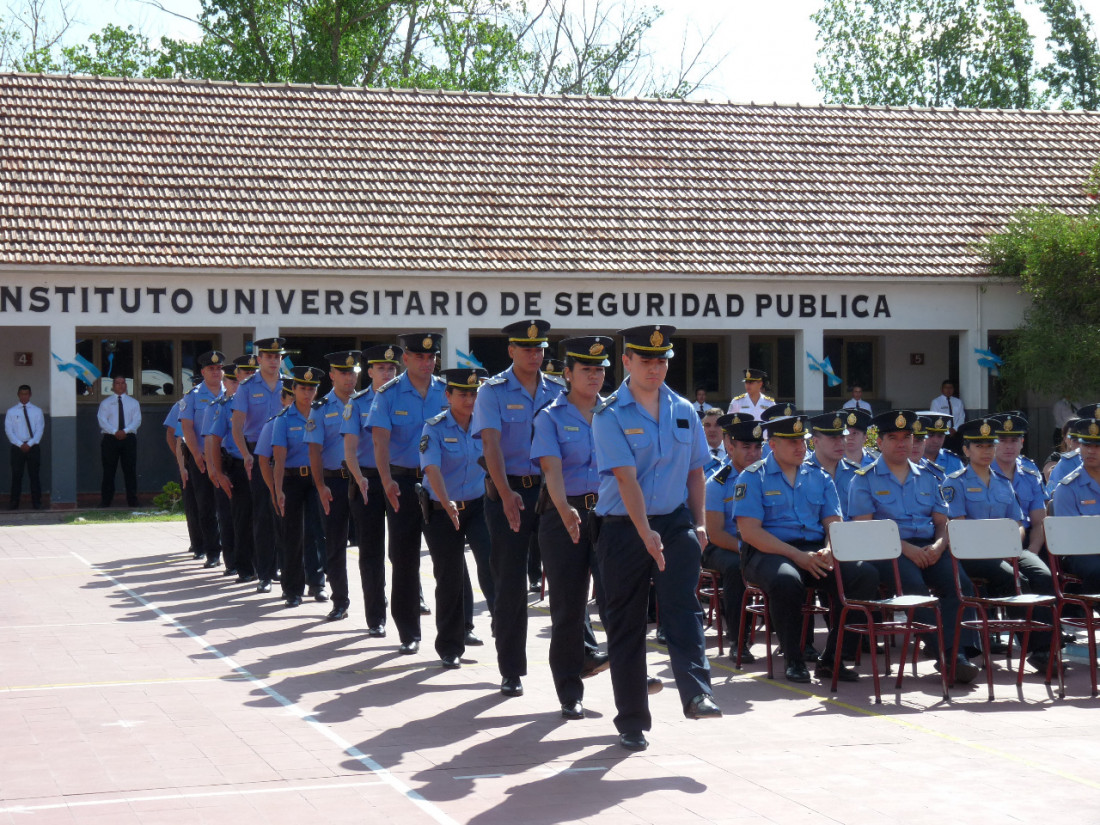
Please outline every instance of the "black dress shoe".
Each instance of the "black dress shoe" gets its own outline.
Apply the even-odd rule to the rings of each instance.
[[[821,656],[812,644],[808,643],[803,650],[803,662],[818,662]]]
[[[217,567],[221,562],[217,559],[208,559],[203,566],[204,569],[212,569]]]
[[[647,676],[647,692],[650,696],[663,691],[663,681],[657,677]]]
[[[257,576],[253,573],[247,574],[239,574],[237,580],[236,578],[236,583],[249,583],[253,582],[257,580]]]
[[[281,571],[276,570],[271,579],[274,582],[281,582]]]
[[[286,607],[290,608],[299,607],[302,603],[302,596],[290,596],[286,598]]]
[[[1027,663],[1038,672],[1045,673],[1047,669],[1050,659],[1049,651],[1045,650],[1040,650],[1028,654],[1026,658]]]
[[[620,746],[628,750],[635,751],[645,751],[648,747],[648,742],[643,732],[638,731],[634,732],[628,732],[620,733],[619,738],[619,742]]]
[[[747,644],[742,648],[741,657],[741,662],[744,664],[750,664],[756,662],[756,658]],[[730,660],[736,663],[737,659],[737,653],[736,648],[731,648],[729,655]]]
[[[788,681],[799,683],[809,683],[811,680],[810,674],[804,662],[800,661],[788,664],[785,671],[785,676]]]
[[[584,712],[582,704],[580,701],[561,703],[561,717],[570,720],[579,720],[584,718]]]
[[[536,594],[541,594],[541,582],[531,582],[529,586],[529,593]]]
[[[238,571],[234,568],[228,568],[223,571],[222,575],[226,577],[230,576],[234,576],[238,575]]]
[[[593,653],[586,653],[580,675],[583,680],[610,668],[609,655],[604,652],[597,651]]]
[[[699,719],[722,718],[722,712],[719,706],[714,702],[712,697],[708,694],[703,693],[698,695],[689,702],[684,711],[685,717],[691,719]]]
[[[667,641],[665,633],[662,627],[658,627],[656,631],[655,638],[658,644],[667,645]]]
[[[510,697],[517,697],[523,695],[524,691],[520,677],[505,677],[502,681],[500,691],[502,695]]]
[[[470,630],[465,633],[464,643],[467,647],[476,646],[483,646],[484,642],[474,631]]]
[[[410,640],[412,641],[402,643],[398,649],[398,653],[402,655],[409,655],[416,654],[419,650],[419,641],[415,640]]]
[[[323,586],[316,586],[318,587],[311,586],[308,590],[308,595],[318,602],[327,602],[329,597],[324,592]]]
[[[419,611],[421,615],[431,615],[431,610],[426,603],[422,597],[420,600]]]
[[[833,664],[822,660],[817,663],[813,676],[822,682],[827,682],[831,683],[833,675]],[[853,669],[842,664],[837,674],[838,682],[858,682],[860,678],[858,673]]]
[[[386,630],[384,625],[377,625],[368,627],[367,635],[368,637],[377,638],[384,638],[386,635]]]
[[[461,666],[460,660],[458,656],[443,656],[440,660],[442,667],[446,669],[459,669]]]
[[[980,672],[980,668],[968,659],[965,654],[960,653],[957,658],[955,664],[955,671],[954,678],[957,683],[968,684],[974,680]],[[941,668],[937,660],[934,665],[937,671]]]
[[[272,582],[269,580],[260,580],[257,587],[257,593],[267,593],[271,592],[272,588]]]
[[[348,608],[345,606],[336,605],[325,617],[327,621],[339,621],[347,618],[348,614]]]

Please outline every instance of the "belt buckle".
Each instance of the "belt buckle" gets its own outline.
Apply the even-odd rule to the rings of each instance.
[[[305,466],[298,467],[298,475],[303,478],[308,477],[309,473],[309,467]]]
[[[534,486],[533,477],[530,475],[524,475],[521,482],[523,489],[529,489]]]
[[[584,495],[584,504],[586,510],[592,510],[596,503],[596,494],[590,493]]]
[[[343,467],[339,468],[340,477],[344,479],[349,479],[350,475],[347,469]]]
[[[466,508],[466,501],[458,501],[454,502],[456,511],[464,511]]]

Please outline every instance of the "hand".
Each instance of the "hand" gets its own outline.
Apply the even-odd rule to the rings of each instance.
[[[559,509],[559,514],[571,540],[575,544],[579,544],[580,536],[581,520],[578,511],[573,507],[566,505],[565,509]]]
[[[823,578],[829,574],[832,570],[831,556],[824,551],[816,551],[812,552],[799,552],[795,559],[796,564],[816,578]]]
[[[114,437],[120,441],[126,439],[126,433],[121,430],[115,432]]]
[[[361,493],[362,498],[365,506],[368,502],[368,497],[369,479],[361,475],[357,481],[357,485]]]
[[[201,452],[196,454],[193,454],[197,469],[198,469],[201,474],[206,474],[207,472],[205,459]]]
[[[456,530],[456,531],[460,530],[460,520],[458,510],[455,502],[449,500],[444,503],[445,511],[450,519]]]
[[[181,466],[179,468],[181,479],[181,488],[186,488],[188,481],[188,472],[185,467]]]
[[[902,554],[911,561],[920,569],[927,568],[931,563],[924,549],[905,542],[902,542]]]
[[[251,481],[252,473],[254,462],[254,456],[251,454],[246,454],[242,459],[246,473],[247,478]]]
[[[324,485],[318,489],[318,494],[323,511],[325,515],[330,515],[330,505],[333,500],[333,496],[330,489],[327,485]]]
[[[665,560],[663,554],[663,543],[658,532],[649,529],[641,537],[648,553],[657,563],[658,570],[663,572],[665,569]]]
[[[281,489],[277,489],[275,495],[276,512],[281,516],[285,516],[285,500],[286,502],[285,494]]]
[[[399,512],[399,503],[398,498],[400,495],[400,488],[397,482],[391,479],[389,483],[385,485],[384,490],[386,498],[394,512]]]
[[[519,532],[521,524],[521,520],[520,511],[524,510],[525,508],[522,498],[518,493],[506,487],[501,493],[501,500],[502,506],[510,527],[513,532]]]
[[[30,445],[26,443],[24,443],[20,446],[20,450],[24,453],[28,453],[30,449]]]
[[[936,563],[942,555],[946,547],[946,542],[941,538],[924,548],[926,558],[928,559],[928,565],[930,566]]]
[[[705,526],[699,525],[694,528],[701,550],[705,549],[709,543],[709,538]]]

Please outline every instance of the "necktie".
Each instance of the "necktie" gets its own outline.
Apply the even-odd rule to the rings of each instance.
[[[121,431],[125,429],[125,417],[123,403],[123,399],[120,394],[118,397],[118,424],[117,429]]]
[[[33,438],[33,430],[26,405],[24,403],[23,408],[23,413],[26,421],[28,433],[27,442],[31,441]]]

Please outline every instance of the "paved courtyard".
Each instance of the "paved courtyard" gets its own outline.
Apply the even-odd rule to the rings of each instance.
[[[330,607],[308,601],[297,610],[206,570],[188,554],[183,523],[129,525],[2,527],[0,540],[0,823],[376,823],[600,823],[849,823],[1038,822],[1055,817],[1100,824],[1100,700],[1089,699],[1086,669],[1078,664],[1067,674],[1067,699],[1054,699],[1037,675],[1028,675],[1021,698],[999,660],[996,703],[987,703],[985,687],[953,690],[951,704],[940,703],[938,677],[929,662],[876,707],[869,676],[830,698],[827,686],[766,680],[762,661],[738,672],[710,638],[715,693],[726,717],[709,723],[684,720],[663,647],[650,645],[650,672],[668,679],[668,688],[651,699],[655,720],[648,752],[627,754],[616,743],[610,683],[605,673],[587,681],[585,721],[561,720],[547,665],[549,621],[545,603],[532,596],[526,695],[502,698],[486,616],[475,619],[487,646],[468,650],[460,671],[442,670],[432,653],[433,619],[426,616],[421,654],[399,657],[396,637],[368,639],[358,597],[349,620],[330,624],[321,619]],[[430,564],[424,561],[425,593],[432,593]]]

